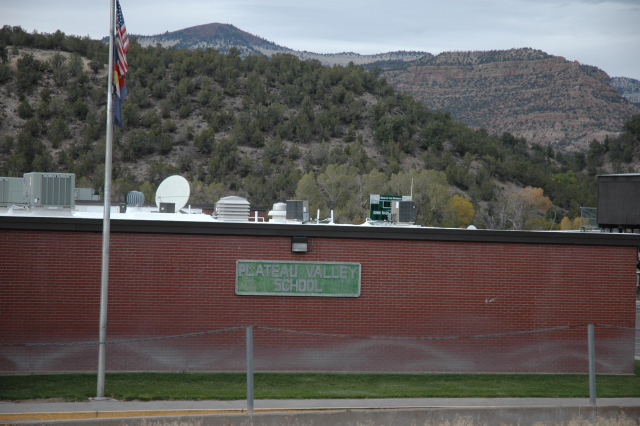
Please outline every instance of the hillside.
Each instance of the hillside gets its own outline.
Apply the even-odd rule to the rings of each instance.
[[[559,226],[564,215],[573,221],[582,206],[595,206],[595,174],[608,171],[640,170],[637,153],[640,136],[640,115],[625,123],[622,136],[590,144],[587,154],[579,152],[564,154],[505,132],[499,135],[472,129],[452,119],[451,113],[430,110],[407,94],[399,93],[375,72],[356,65],[328,67],[287,54],[242,57],[236,48],[225,54],[212,50],[143,48],[133,41],[127,57],[131,68],[125,79],[129,93],[123,104],[124,128],[114,131],[113,200],[121,200],[128,190],[141,190],[150,201],[159,183],[170,174],[181,174],[192,183],[191,203],[214,202],[226,194],[246,196],[252,204],[268,205],[291,198],[308,199],[312,210],[321,209],[324,218],[334,209],[336,220],[361,222],[366,215],[369,193],[409,194],[413,190],[420,224],[439,226],[465,226],[472,222],[479,227],[527,229],[549,229]],[[0,68],[0,176],[19,176],[28,171],[74,172],[80,186],[102,190],[106,112],[106,68],[99,63],[106,55],[106,46],[98,41],[70,37],[62,38],[55,49],[37,49],[32,46],[51,44],[52,35],[28,34],[5,27],[0,33],[0,42],[10,46],[0,51],[6,59]],[[525,217],[518,200],[537,200]]]
[[[608,136],[617,135],[624,121],[640,111],[640,106],[629,104],[637,101],[639,87],[633,79],[611,79],[601,70],[528,48],[505,51],[473,52],[448,52],[435,56],[426,52],[391,52],[372,55],[349,53],[322,54],[292,50],[248,33],[231,25],[213,23],[153,36],[137,36],[140,45],[185,48],[213,48],[225,53],[234,45],[244,59],[247,55],[263,54],[269,56],[280,53],[291,53],[303,60],[317,60],[326,65],[347,65],[351,62],[371,68],[380,67],[383,75],[395,88],[409,93],[432,109],[450,110],[453,118],[473,127],[484,127],[490,132],[500,133],[506,131],[543,145],[551,144],[562,151],[585,150],[593,139],[603,141]]]
[[[323,54],[305,51],[299,51],[281,46],[241,30],[230,24],[213,23],[191,27],[185,29],[152,36],[136,35],[141,46],[145,47],[150,46],[154,47],[158,44],[164,47],[187,48],[187,49],[210,48],[223,52],[228,52],[231,47],[236,47],[239,51],[242,58],[251,55],[262,54],[269,56],[280,53],[288,53],[296,56],[303,60],[318,60],[324,65],[348,65],[350,61],[357,65],[361,65],[379,61],[412,61],[432,54],[425,52],[403,51],[366,55],[350,52]]]
[[[149,36],[131,34],[131,37],[136,37],[139,44],[143,47],[149,46],[154,47],[158,44],[164,47],[184,48],[188,49],[211,48],[224,52],[228,52],[229,48],[234,46],[239,50],[242,57],[261,54],[265,51],[271,51],[284,52],[288,49],[241,30],[232,25],[215,23],[191,27],[172,32]]]
[[[622,77],[612,77],[610,83],[611,85],[618,90],[618,92],[626,99],[640,108],[640,80],[630,78]]]
[[[552,145],[565,151],[586,150],[593,139],[603,141],[605,137],[617,135],[623,123],[634,115],[640,113],[640,108],[624,99],[609,83],[609,76],[597,68],[579,64],[532,49],[514,49],[506,51],[476,52],[450,52],[402,64],[375,63],[369,66],[380,66],[384,77],[399,90],[408,92],[431,108],[449,110],[454,118],[476,128],[484,127],[491,133],[501,133],[506,131],[543,145]]]

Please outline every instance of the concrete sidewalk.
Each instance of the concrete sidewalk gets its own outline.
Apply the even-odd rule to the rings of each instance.
[[[357,411],[368,412],[384,410],[412,410],[457,409],[467,412],[481,410],[495,411],[497,409],[531,409],[535,411],[565,409],[570,409],[578,413],[586,413],[595,410],[605,411],[615,409],[627,414],[638,422],[640,421],[640,398],[604,398],[598,399],[595,407],[590,405],[588,398],[417,398],[413,399],[335,399],[313,400],[255,400],[254,405],[255,416],[264,413],[289,413],[330,412],[334,411],[349,412]],[[107,400],[106,401],[62,402],[31,401],[27,402],[0,402],[0,423],[20,421],[45,421],[91,419],[105,419],[143,417],[172,417],[222,415],[247,415],[247,405],[245,400],[233,401],[153,401],[147,402]]]

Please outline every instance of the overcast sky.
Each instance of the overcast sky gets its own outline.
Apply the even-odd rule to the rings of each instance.
[[[286,47],[320,53],[335,53],[347,51],[368,54],[399,50],[417,50],[437,54],[444,51],[497,50],[521,47],[530,47],[580,63],[599,67],[613,77],[622,76],[640,79],[640,0],[400,0],[390,1],[368,0],[154,0],[120,0],[129,33],[151,35],[214,22],[227,23]],[[26,31],[53,32],[59,29],[65,33],[102,39],[109,31],[109,0],[0,0],[1,25],[21,25]]]

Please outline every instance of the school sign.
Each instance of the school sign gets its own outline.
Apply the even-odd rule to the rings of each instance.
[[[237,260],[236,265],[236,295],[286,296],[347,297],[359,297],[361,281],[361,263],[317,262],[294,262],[243,260]]]

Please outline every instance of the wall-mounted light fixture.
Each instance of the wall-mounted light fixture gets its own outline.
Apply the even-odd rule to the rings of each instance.
[[[308,251],[308,238],[306,237],[292,237],[292,244],[291,248],[292,252],[298,252],[303,253]]]

